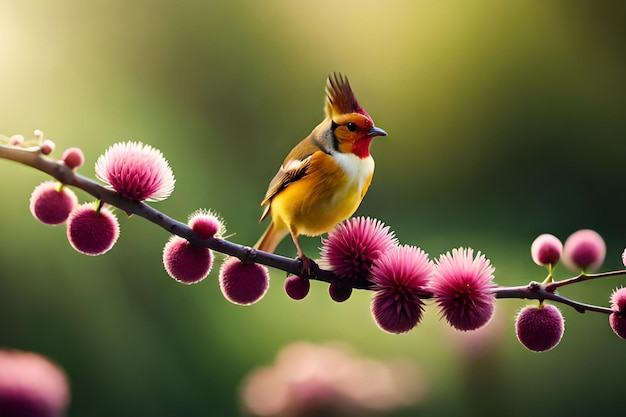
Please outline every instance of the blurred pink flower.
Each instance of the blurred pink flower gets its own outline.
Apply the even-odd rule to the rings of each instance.
[[[582,270],[586,272],[592,272],[598,270],[604,261],[606,254],[606,246],[602,237],[595,231],[588,229],[584,229],[576,232],[569,236],[564,245],[563,254],[563,262],[568,268],[576,272]]]
[[[342,345],[327,344],[319,346],[304,342],[297,342],[287,346],[282,349],[273,365],[257,369],[250,373],[243,382],[241,389],[241,399],[246,409],[254,415],[270,417],[337,416],[362,416],[387,412],[419,403],[425,395],[425,384],[421,373],[412,362],[405,361],[383,362],[357,356],[352,350]]]
[[[494,269],[489,260],[484,257],[479,251],[475,257],[471,248],[457,248],[439,257],[434,268],[429,288],[433,293],[435,300],[449,324],[459,330],[466,331],[478,329],[487,323],[493,315],[496,299],[492,291],[494,287],[493,278]]]
[[[111,186],[114,190],[127,199],[135,201],[158,201],[166,199],[173,191],[175,183],[174,175],[167,161],[160,151],[150,146],[137,142],[125,142],[114,144],[102,155],[98,158],[95,168],[97,178]]]
[[[536,264],[542,266],[551,265],[553,266],[557,264],[561,256],[563,249],[563,245],[558,238],[551,234],[540,234],[533,242],[531,246],[531,257]]]
[[[39,354],[28,352],[8,350],[0,350],[0,416],[7,417],[61,417],[66,415],[70,397],[70,390],[66,375],[60,368]]]
[[[420,294],[427,285],[432,269],[432,264],[427,255],[424,251],[416,247],[404,245],[394,247],[375,260],[371,272],[372,288],[375,292],[371,303],[371,310],[374,320],[381,329],[391,333],[402,333],[407,332],[417,325],[422,317],[424,303],[420,298]]]
[[[339,224],[329,233],[327,239],[322,239],[321,258],[319,262],[320,267],[331,270],[340,277],[353,279],[360,278],[367,278],[373,261],[391,248],[397,245],[397,241],[391,231],[380,220],[362,217],[353,217]]]

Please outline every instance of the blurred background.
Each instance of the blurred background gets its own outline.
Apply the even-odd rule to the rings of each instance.
[[[332,70],[347,74],[360,103],[389,134],[371,145],[377,166],[374,181],[357,214],[379,218],[394,229],[401,242],[420,246],[434,257],[460,245],[482,250],[495,266],[497,284],[518,285],[545,278],[545,271],[532,263],[528,248],[539,233],[550,232],[565,240],[575,229],[593,228],[605,238],[608,250],[604,270],[621,268],[620,255],[626,245],[624,166],[626,127],[626,5],[620,2],[359,1],[86,1],[4,0],[0,5],[0,133],[29,135],[38,128],[57,144],[56,158],[68,147],[82,147],[87,160],[80,173],[92,177],[96,158],[116,141],[139,140],[163,150],[178,180],[172,197],[154,207],[181,221],[198,208],[213,208],[224,217],[234,242],[252,245],[266,227],[258,223],[265,189],[288,150],[322,120],[325,79]],[[512,320],[525,300],[499,300],[496,317],[481,337],[451,331],[431,306],[420,326],[402,337],[380,332],[369,314],[370,293],[358,291],[343,305],[330,301],[325,284],[314,283],[307,299],[295,303],[283,293],[284,272],[273,271],[269,294],[255,306],[233,306],[220,295],[215,267],[209,278],[194,286],[179,285],[164,272],[160,255],[168,233],[139,218],[121,217],[121,239],[109,254],[92,259],[70,249],[63,226],[45,227],[33,219],[28,210],[30,192],[47,176],[9,161],[0,161],[3,197],[0,209],[0,346],[36,351],[58,362],[68,373],[72,389],[71,416],[234,416],[247,413],[240,399],[242,383],[253,370],[273,363],[283,347],[294,342],[347,344],[362,356],[382,361],[410,361],[420,372],[423,392],[417,402],[384,415],[512,415],[600,415],[621,409],[616,400],[621,397],[626,344],[611,332],[606,316],[562,308],[567,328],[561,344],[548,353],[532,354],[516,341]],[[606,306],[612,289],[625,283],[626,278],[613,278],[566,288],[562,295]],[[305,252],[316,254],[319,238],[304,239]],[[277,251],[293,257],[295,248],[286,240]],[[556,277],[569,275],[560,267]]]

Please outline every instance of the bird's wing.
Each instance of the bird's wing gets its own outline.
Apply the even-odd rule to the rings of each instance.
[[[269,214],[271,201],[275,195],[294,182],[303,177],[306,173],[313,155],[316,152],[321,152],[319,147],[311,143],[301,143],[301,145],[293,149],[287,157],[270,183],[261,205],[266,207],[260,220],[262,221]]]

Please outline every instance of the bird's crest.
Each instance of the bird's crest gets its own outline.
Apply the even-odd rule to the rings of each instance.
[[[327,116],[332,118],[333,115],[355,113],[359,113],[369,117],[367,113],[358,103],[348,81],[347,77],[339,73],[332,73],[328,78],[326,88],[326,110]]]

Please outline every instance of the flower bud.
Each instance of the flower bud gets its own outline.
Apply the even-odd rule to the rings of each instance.
[[[539,307],[531,306],[524,307],[519,313],[515,322],[516,334],[518,339],[521,344],[531,351],[540,352],[551,350],[560,342],[564,332],[564,321],[560,311],[553,305],[546,304]]]

